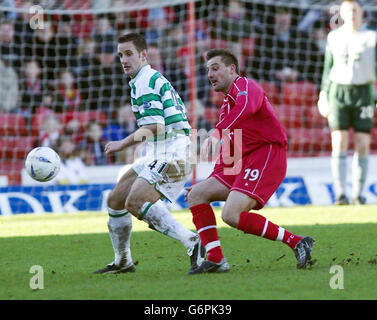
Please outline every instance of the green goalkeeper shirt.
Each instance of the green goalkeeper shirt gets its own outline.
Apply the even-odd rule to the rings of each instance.
[[[324,69],[322,77],[321,90],[328,92],[329,86],[331,82],[346,85],[360,85],[372,83],[376,80],[377,56],[377,32],[373,30],[369,30],[364,26],[354,33],[348,31],[342,26],[328,33],[326,49]]]
[[[185,105],[180,97],[168,80],[157,71],[152,69],[150,65],[146,65],[140,69],[136,76],[130,80],[129,84],[131,88],[131,99],[132,109],[136,118],[138,127],[146,125],[157,124],[163,124],[165,127],[165,138],[177,132],[182,132],[186,134],[190,133],[191,127],[187,118]]]

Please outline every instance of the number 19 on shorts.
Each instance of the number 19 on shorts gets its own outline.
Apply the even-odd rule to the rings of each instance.
[[[245,168],[245,174],[243,178],[243,179],[251,181],[255,181],[259,176],[259,170],[257,169],[251,169],[247,168],[246,170]]]

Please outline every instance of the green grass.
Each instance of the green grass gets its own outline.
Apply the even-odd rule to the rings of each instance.
[[[294,233],[313,236],[316,240],[313,255],[313,265],[307,270],[296,270],[296,260],[291,249],[284,244],[255,237],[227,227],[221,222],[220,211],[216,212],[223,251],[231,266],[231,271],[226,274],[208,274],[196,276],[187,276],[189,261],[184,249],[180,243],[146,228],[144,223],[134,219],[134,232],[131,240],[133,260],[138,261],[136,273],[117,275],[92,275],[92,271],[101,267],[112,260],[113,254],[106,226],[107,214],[101,213],[26,215],[0,218],[0,299],[115,299],[170,300],[233,299],[237,300],[264,299],[377,299],[377,205],[368,206],[269,208],[263,209],[260,213]],[[40,265],[44,272],[44,289],[32,290],[28,284],[34,275],[28,271],[34,265]],[[329,283],[334,274],[329,273],[332,265],[341,265],[344,271],[344,289],[331,289]],[[174,214],[183,223],[192,230],[191,214],[185,210]]]

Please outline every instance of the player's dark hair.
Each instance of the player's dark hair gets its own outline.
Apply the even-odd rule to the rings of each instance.
[[[141,35],[137,33],[131,33],[120,36],[118,39],[118,43],[132,42],[138,51],[139,52],[140,52],[147,49],[147,43],[144,37]]]
[[[207,61],[215,57],[219,56],[221,57],[221,61],[227,66],[234,64],[236,67],[236,72],[239,73],[239,66],[238,61],[235,55],[231,52],[227,50],[223,49],[212,49],[208,51],[206,55],[206,59]]]

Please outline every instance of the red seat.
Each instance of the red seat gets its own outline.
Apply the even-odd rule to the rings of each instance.
[[[40,128],[45,119],[49,116],[53,114],[63,123],[64,123],[63,118],[64,118],[63,114],[55,114],[51,112],[50,113],[44,112],[39,112],[41,113],[37,113],[32,117],[31,126],[32,126],[31,131],[32,136],[38,136],[40,131]]]
[[[43,120],[48,116],[41,113],[37,113],[39,114],[34,114],[31,121],[32,132],[30,133],[34,136],[38,136],[39,132],[40,125],[41,125],[43,121]]]
[[[83,9],[81,10],[89,9],[91,8],[91,4],[90,0],[63,0],[63,5],[65,9]]]
[[[310,128],[321,128],[328,127],[328,120],[319,113],[317,106],[313,106],[311,107],[306,107],[305,110],[305,116],[306,120],[305,123],[305,127]]]
[[[28,128],[25,120],[23,116],[15,114],[4,113],[0,113],[0,136],[18,136],[27,135],[28,133]]]
[[[331,149],[331,141],[330,130],[327,128],[323,129],[317,128],[290,128],[286,130],[288,141],[288,156],[292,155],[297,156],[317,156],[321,154],[328,153]]]
[[[301,82],[287,82],[283,84],[282,89],[282,95],[283,103],[286,104],[294,105],[298,106],[302,105],[311,106],[316,105],[318,98],[318,93],[316,85],[310,82],[303,81]]]
[[[14,136],[12,137],[4,137],[0,138],[0,159],[25,159],[28,152],[32,149],[34,145],[35,139],[34,137],[18,137]]]
[[[272,105],[280,104],[280,94],[278,86],[275,83],[267,81],[260,81],[257,83],[261,86]]]
[[[11,185],[17,184],[21,184],[21,171],[24,167],[24,160],[5,160],[1,159],[0,162],[0,176],[2,176],[6,175],[8,178],[8,184]]]
[[[300,128],[304,127],[305,119],[305,108],[300,106],[288,105],[276,105],[275,111],[278,118],[282,124],[284,128]]]
[[[75,118],[79,120],[85,128],[87,126],[89,122],[94,121],[102,125],[106,125],[107,119],[107,118],[106,114],[102,111],[79,111],[81,112],[76,112],[72,113],[73,118]],[[68,123],[65,121],[64,119],[64,123]],[[71,120],[72,118],[68,119]]]
[[[73,112],[55,113],[54,115],[61,121],[64,126],[73,119],[78,119],[84,129],[87,126],[89,122],[94,121],[99,122],[102,126],[106,125],[107,119],[106,114],[102,111],[81,111],[77,112]],[[34,115],[32,119],[32,136],[38,136],[40,131],[40,127],[46,117],[52,113],[41,112]]]

